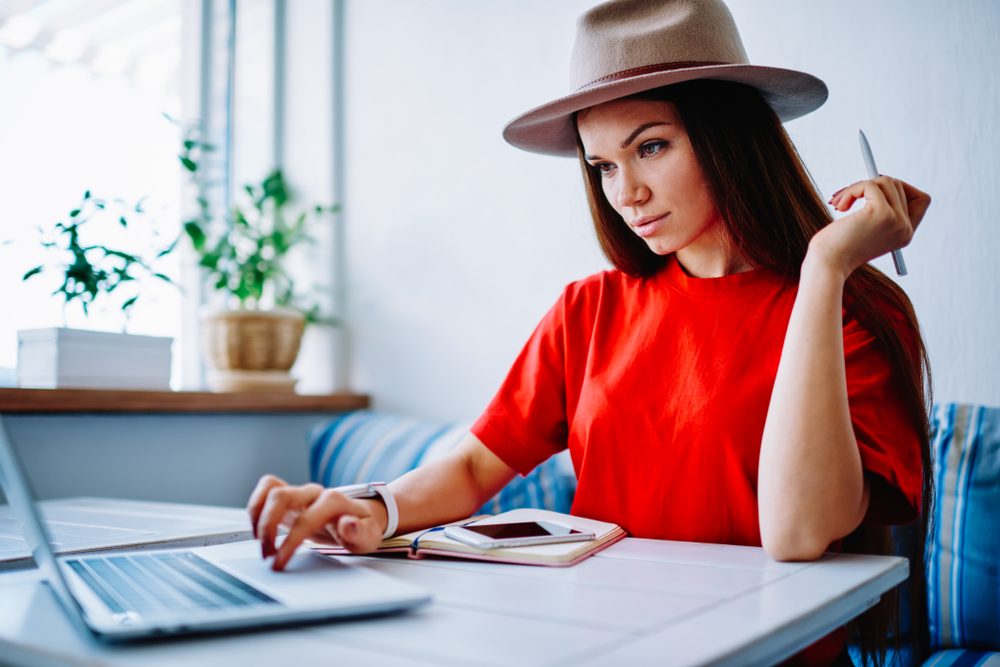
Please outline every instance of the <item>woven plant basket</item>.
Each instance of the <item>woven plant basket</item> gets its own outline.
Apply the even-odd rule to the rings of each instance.
[[[288,310],[231,310],[209,313],[203,317],[203,340],[206,357],[212,367],[217,370],[256,371],[289,371],[298,356],[305,322],[302,313]]]

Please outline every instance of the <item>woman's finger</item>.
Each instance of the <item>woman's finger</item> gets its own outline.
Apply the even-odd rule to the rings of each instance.
[[[885,194],[876,181],[870,180],[856,182],[840,190],[832,199],[834,205],[837,210],[844,212],[850,209],[856,201],[863,198],[876,209],[889,206]]]
[[[268,494],[257,525],[257,537],[261,540],[262,554],[265,558],[275,553],[275,542],[278,527],[288,511],[305,509],[323,491],[323,487],[318,484],[308,484],[301,486],[284,486],[273,489]]]
[[[257,538],[257,526],[262,508],[271,489],[288,485],[285,481],[271,474],[265,474],[258,482],[250,496],[246,507],[250,520],[253,532],[255,538]]]
[[[900,181],[903,191],[910,219],[915,229],[922,220],[931,202],[930,195],[905,182]]]
[[[893,178],[893,185],[895,190],[895,194],[899,209],[902,219],[906,221],[908,235],[911,240],[915,227],[910,217],[905,193],[902,186],[902,181]]]
[[[326,525],[331,523],[339,528],[336,532],[338,541],[345,546],[351,535],[345,535],[344,528],[346,524],[348,534],[357,531],[356,521],[360,518],[350,514],[362,514],[366,511],[364,506],[331,489],[325,489],[299,515],[290,529],[281,546],[277,551],[273,565],[274,570],[282,570],[294,554],[295,550],[306,538],[324,531]],[[354,519],[355,523],[343,524],[346,518]]]
[[[880,201],[884,201],[884,194],[874,181],[868,180],[856,182],[838,191],[831,200],[835,208],[841,212],[845,212],[851,208],[857,200],[862,199],[871,200],[873,205],[877,205]],[[879,199],[874,199],[877,193]]]
[[[383,527],[379,525],[375,516],[370,514],[365,516],[345,514],[338,520],[336,529],[344,547],[354,553],[369,553],[377,549],[382,541]]]
[[[882,191],[889,208],[890,218],[886,220],[884,229],[889,234],[896,250],[908,244],[912,236],[913,230],[905,204],[905,199],[901,194],[897,180],[890,177],[880,176],[876,181]]]

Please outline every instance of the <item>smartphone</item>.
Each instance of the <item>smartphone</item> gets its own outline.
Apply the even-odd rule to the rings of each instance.
[[[460,526],[447,526],[444,531],[445,535],[462,543],[482,549],[490,549],[516,547],[568,542],[595,540],[595,533],[580,531],[568,525],[550,521],[531,521],[533,522],[491,523]]]

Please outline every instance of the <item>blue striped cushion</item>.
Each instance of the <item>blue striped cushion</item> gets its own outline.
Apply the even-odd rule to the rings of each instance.
[[[934,654],[924,663],[924,667],[1000,667],[1000,652],[954,649],[949,649]]]
[[[326,486],[336,486],[376,480],[392,480],[414,468],[439,458],[456,446],[469,430],[469,424],[441,424],[368,411],[357,411],[340,415],[316,429],[312,435],[310,457],[310,478]],[[575,477],[563,457],[552,457],[525,477],[517,476],[482,508],[481,512],[493,514],[521,507],[540,508],[569,513],[575,488]]]
[[[961,404],[940,404],[932,412],[935,504],[928,544],[928,604],[931,648],[966,647],[1000,649],[1000,409]]]

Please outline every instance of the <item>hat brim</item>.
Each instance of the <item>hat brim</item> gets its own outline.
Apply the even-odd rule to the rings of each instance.
[[[592,106],[663,86],[699,79],[713,79],[748,84],[758,89],[783,122],[800,117],[816,109],[826,101],[829,92],[823,81],[809,74],[792,70],[751,65],[711,65],[644,74],[589,87],[535,108],[519,116],[507,124],[503,132],[504,139],[513,146],[532,152],[558,156],[576,156],[577,134],[573,114]]]

